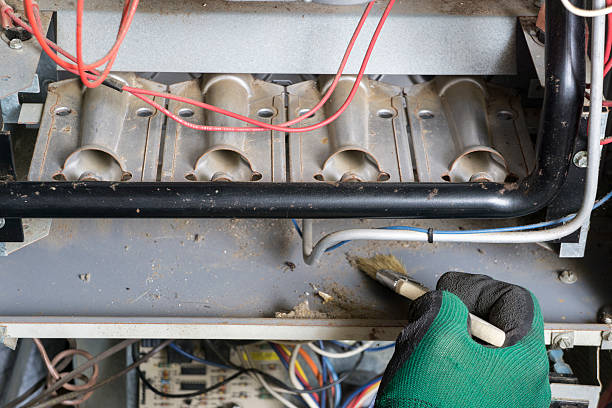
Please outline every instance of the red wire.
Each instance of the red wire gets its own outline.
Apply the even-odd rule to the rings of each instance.
[[[43,37],[39,23],[29,27],[14,14],[9,15],[15,22],[34,35],[39,41],[44,38],[44,43],[43,48],[58,65],[67,70],[79,74],[86,86],[94,87],[99,85],[107,75],[130,25],[138,4],[138,0],[126,0],[116,43],[106,56],[92,64],[86,65],[82,64],[82,27],[83,1],[80,0],[77,5],[77,59],[49,40]],[[260,122],[204,103],[204,108],[219,112],[259,126],[259,128],[247,127],[242,128],[206,127],[192,124],[183,120],[149,99],[141,97],[138,93],[145,94],[173,99],[178,98],[173,95],[161,93],[154,94],[148,91],[137,88],[125,87],[124,90],[128,91],[183,125],[201,130],[263,131],[273,126],[264,122]],[[325,96],[309,111],[292,120],[277,126],[275,130],[284,131],[289,129],[285,126],[292,125],[308,117],[321,108],[331,96],[340,79],[356,40],[374,3],[370,2],[366,8],[350,41],[337,73]],[[375,32],[352,90],[344,105],[333,115],[325,121],[307,128],[295,131],[309,131],[327,125],[337,118],[348,106],[354,97],[377,38],[395,0],[392,0],[387,7]],[[37,14],[38,6],[31,0],[23,0],[26,4],[26,13],[29,18],[34,17],[34,21],[40,21]],[[76,67],[60,59],[49,49],[52,48],[70,60],[77,63]],[[95,70],[97,66],[110,61],[102,74]],[[200,106],[200,102],[184,99],[183,102]],[[90,69],[95,75],[85,72]],[[91,83],[89,79],[95,79]]]
[[[612,137],[607,137],[609,138],[606,138],[602,140],[601,139],[600,145],[606,145],[612,143]]]
[[[303,384],[304,384],[307,389],[312,389],[307,379],[302,376],[301,373],[296,370],[295,374]],[[280,353],[283,359],[287,363],[289,363],[290,358],[284,351],[282,347],[278,347],[276,350]],[[319,398],[318,394],[314,393],[309,394],[315,399],[317,403],[319,402]]]
[[[84,82],[87,87],[93,83],[87,79],[93,77],[95,83],[102,83],[110,71],[113,63],[116,58],[121,43],[125,37],[132,21],[138,4],[138,0],[133,0],[129,8],[124,4],[124,13],[127,9],[128,14],[122,16],[122,22],[119,29],[115,43],[109,52],[101,59],[92,64],[87,65],[82,62],[82,59],[67,56],[68,53],[62,50],[61,54],[72,61],[76,61],[77,65],[72,64],[64,60],[55,54],[52,50],[53,47],[59,52],[59,46],[51,46],[52,42],[48,42],[45,36],[42,32],[40,22],[38,5],[32,0],[24,0],[24,7],[27,17],[31,24],[31,31],[47,55],[59,66],[70,72],[77,73],[83,78],[87,78]],[[102,73],[97,76],[81,72],[97,68],[107,61],[107,65]],[[80,8],[77,2],[77,21],[82,20],[83,3]],[[77,43],[80,42],[78,33],[80,33],[82,28],[77,23]],[[81,52],[77,44],[77,55]]]
[[[107,77],[118,54],[119,49],[127,33],[132,22],[140,0],[126,0],[120,26],[115,43],[103,58],[91,64],[84,64],[82,52],[82,30],[83,26],[82,22],[84,11],[84,0],[77,0],[76,35],[76,44],[77,64],[79,75],[83,83],[90,88],[94,88],[100,85]],[[92,81],[87,80],[86,70],[97,68],[107,62],[105,69],[96,80]],[[126,17],[126,9],[128,13]]]
[[[130,87],[123,87],[123,90],[131,93],[140,99],[159,110],[172,119],[181,124],[195,130],[212,131],[248,132],[259,131],[263,131],[267,129],[284,132],[297,133],[309,132],[325,126],[337,119],[347,108],[356,94],[375,45],[384,24],[394,4],[395,0],[390,0],[379,22],[373,35],[354,84],[347,98],[341,107],[332,115],[321,122],[309,126],[296,128],[286,127],[286,124],[274,125],[263,122],[217,107],[201,102],[186,98],[170,94]],[[182,119],[148,98],[141,97],[147,95],[169,99],[199,107],[218,113],[258,126],[259,127],[224,127],[193,124]],[[306,115],[310,115],[309,111]]]

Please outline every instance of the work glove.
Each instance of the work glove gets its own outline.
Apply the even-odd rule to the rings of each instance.
[[[543,318],[536,298],[524,288],[495,280],[487,276],[453,272],[448,272],[439,279],[436,291],[429,292],[412,303],[408,312],[409,323],[398,337],[395,352],[384,374],[379,390],[375,407],[382,408],[548,408],[550,404],[549,365],[544,341]],[[504,347],[499,348],[479,343],[470,336],[468,328],[469,312],[488,321],[507,333]]]

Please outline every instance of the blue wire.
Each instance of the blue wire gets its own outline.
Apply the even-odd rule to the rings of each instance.
[[[378,377],[373,380],[359,388],[351,394],[349,396],[345,401],[342,406],[342,408],[347,408],[348,406],[352,401],[354,399],[366,389],[373,384],[379,381],[381,381],[382,377]]]
[[[564,223],[571,220],[575,217],[575,213],[559,219],[527,225],[487,229],[471,230],[435,230],[434,233],[448,235],[455,234],[459,235],[464,234],[476,234],[485,233],[508,232],[531,230],[547,227]],[[428,233],[428,229],[406,226],[389,226],[380,228],[378,229],[396,230],[406,230],[424,233]],[[599,208],[612,198],[612,191],[611,191],[595,203],[593,210]],[[342,241],[326,249],[325,252],[330,252],[350,242],[350,240]],[[302,232],[296,220],[292,218],[292,221],[300,237],[302,237]]]
[[[395,347],[395,342],[394,342],[387,345],[376,347],[371,347],[365,350],[365,352],[375,352],[384,350],[389,349]],[[334,340],[330,340],[330,342],[342,348],[346,349],[350,349],[354,348],[354,346],[345,344],[341,342]]]
[[[365,350],[367,352],[374,352],[386,350],[392,348],[394,348],[396,344],[395,345],[395,342],[388,344],[388,345],[376,347],[372,347]]]
[[[329,358],[325,356],[321,356],[323,364],[331,375],[334,382],[338,380],[338,375],[333,366]],[[335,390],[335,400],[334,407],[338,407],[341,402],[342,393],[340,384],[337,384],[334,386]],[[321,341],[319,341],[319,347],[324,350],[324,343]]]
[[[185,357],[197,362],[207,365],[219,368],[229,369],[233,369],[233,368],[225,365],[209,361],[196,356],[189,353],[184,350],[180,347],[174,343],[169,343],[169,347]]]
[[[327,394],[325,389],[321,392],[319,408],[326,408],[326,404]],[[327,368],[321,357],[320,361],[321,363],[321,370],[322,374],[323,382],[327,382]],[[323,348],[323,342],[319,340],[319,347]]]
[[[288,362],[286,362],[282,355],[280,351],[275,344],[271,343],[268,344],[272,347],[272,348],[287,371],[289,371],[289,366]],[[303,383],[299,377],[298,380],[303,387],[307,389],[307,385]],[[305,399],[303,395],[299,395],[300,398],[306,403]]]

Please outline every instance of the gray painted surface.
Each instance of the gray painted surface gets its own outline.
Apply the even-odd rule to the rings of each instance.
[[[238,73],[268,73],[331,74],[336,72],[338,64],[365,6],[329,6],[317,4],[265,2],[227,2],[219,0],[193,2],[168,1],[164,2],[153,1],[140,7],[114,65],[114,71]],[[417,0],[398,0],[379,38],[366,73],[405,74],[467,74],[482,75],[515,73],[516,16],[535,15],[532,1],[516,0],[502,3],[474,0],[457,3]],[[85,60],[91,61],[106,53],[114,41],[113,31],[120,20],[120,4],[101,1],[89,7],[95,8],[84,15],[84,38],[97,37],[96,41],[88,41],[84,51]],[[60,1],[46,7],[58,7],[58,44],[72,53],[75,45],[75,7]],[[386,4],[382,2],[376,4],[364,28],[345,72],[353,74],[357,72],[372,33]]]
[[[351,243],[326,255],[318,266],[308,267],[301,262],[300,241],[289,220],[61,220],[53,222],[50,236],[5,258],[0,260],[0,276],[4,279],[0,308],[4,316],[88,316],[233,317],[250,318],[273,317],[275,311],[287,311],[304,299],[309,299],[312,308],[330,313],[330,317],[349,318],[403,319],[402,312],[406,302],[351,268],[346,256],[369,256],[375,253],[393,253],[401,259],[415,278],[432,287],[440,274],[451,269],[485,274],[526,286],[538,296],[547,322],[574,323],[595,322],[597,309],[610,299],[612,284],[606,276],[612,254],[608,240],[611,235],[595,220],[586,259],[559,259],[557,255],[537,245],[492,245],[397,243]],[[367,226],[399,225],[392,221],[337,221],[315,222],[315,235],[352,225]],[[578,276],[578,282],[572,285],[561,284],[556,275],[562,269],[572,269]],[[450,229],[454,225],[444,222],[405,222],[403,224]],[[313,286],[335,297],[334,301],[324,305],[314,292]],[[459,224],[468,228],[503,225],[501,221],[487,223],[464,221]],[[295,271],[284,265],[287,260],[296,264]],[[78,275],[90,273],[90,281],[83,281]]]

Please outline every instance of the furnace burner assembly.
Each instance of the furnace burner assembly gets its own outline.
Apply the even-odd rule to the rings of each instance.
[[[437,242],[521,243],[559,240],[587,224],[595,200],[601,140],[604,17],[594,17],[592,39],[588,158],[583,205],[575,218],[558,228],[521,231],[462,233],[410,230],[351,230],[329,234],[312,249],[312,219],[337,218],[509,218],[529,215],[547,207],[563,187],[573,157],[585,98],[585,22],[557,0],[547,1],[546,24],[556,30],[546,32],[546,81],[537,137],[530,137],[520,92],[491,78],[469,75],[409,76],[413,83],[394,84],[364,73],[377,40],[395,3],[391,0],[384,11],[357,76],[344,73],[349,54],[374,3],[368,3],[336,76],[316,75],[306,81],[294,74],[292,78],[235,73],[207,73],[190,80],[168,84],[145,79],[135,73],[110,71],[136,11],[137,1],[127,2],[116,43],[105,57],[89,65],[83,63],[82,33],[77,30],[76,58],[43,36],[38,19],[38,4],[25,0],[26,24],[8,6],[5,17],[33,34],[47,52],[60,50],[53,58],[62,68],[81,77],[50,84],[27,182],[10,180],[0,186],[1,217],[6,218],[304,218],[304,254],[307,263],[313,263],[330,247],[348,240],[411,240]],[[77,20],[82,20],[82,2],[77,9]]]

